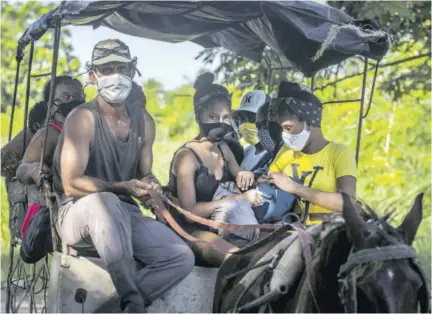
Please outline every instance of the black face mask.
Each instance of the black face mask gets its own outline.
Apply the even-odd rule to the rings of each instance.
[[[224,123],[219,122],[215,123],[205,123],[201,122],[200,124],[205,137],[206,137],[212,142],[218,142],[224,140],[233,140],[231,139],[235,137],[235,131],[233,127],[231,125]]]
[[[57,106],[57,112],[58,112],[65,117],[74,109],[81,104],[85,102],[84,101],[78,100],[73,100],[73,101],[66,103],[62,103]]]
[[[276,149],[276,142],[273,140],[267,127],[263,127],[258,130],[258,135],[259,141],[261,144],[268,152],[273,153]]]

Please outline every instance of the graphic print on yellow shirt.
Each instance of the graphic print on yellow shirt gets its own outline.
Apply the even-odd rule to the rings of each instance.
[[[315,189],[327,192],[337,192],[336,185],[336,179],[345,176],[351,176],[356,178],[357,170],[354,154],[346,145],[329,142],[322,150],[314,154],[307,154],[289,149],[284,147],[280,150],[269,169],[269,172],[282,172],[301,184]],[[309,206],[309,214],[331,213],[331,211],[301,199],[299,203],[303,211]],[[314,224],[322,222],[317,220],[311,221],[308,216],[306,224]]]

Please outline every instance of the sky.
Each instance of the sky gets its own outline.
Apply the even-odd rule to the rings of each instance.
[[[193,43],[188,42],[172,44],[123,34],[105,27],[101,27],[94,30],[88,26],[69,26],[72,36],[71,43],[73,46],[75,55],[79,58],[83,67],[91,58],[93,46],[99,41],[106,39],[119,39],[128,45],[132,56],[136,56],[138,60],[137,66],[142,75],[140,79],[137,74],[135,78],[137,82],[153,78],[161,82],[166,90],[174,89],[187,82],[185,75],[192,81],[195,79],[200,69],[205,68],[213,71],[217,64],[210,66],[204,66],[202,62],[194,59],[203,48]]]

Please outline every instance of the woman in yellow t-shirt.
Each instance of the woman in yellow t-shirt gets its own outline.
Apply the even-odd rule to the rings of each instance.
[[[314,224],[322,222],[324,215],[333,212],[341,212],[343,207],[343,200],[340,192],[344,192],[355,198],[356,184],[356,164],[353,152],[347,146],[326,140],[321,129],[322,105],[318,98],[313,95],[307,87],[295,83],[281,82],[278,93],[278,98],[272,101],[272,109],[282,129],[282,137],[284,145],[269,168],[268,180],[279,188],[300,197],[295,210],[303,214],[308,213],[306,224]]]

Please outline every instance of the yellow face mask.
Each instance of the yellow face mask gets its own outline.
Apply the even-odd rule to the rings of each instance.
[[[257,133],[258,133],[256,126],[254,123],[244,123],[239,126],[239,131],[243,139],[248,143],[252,145],[256,145],[259,141]]]

